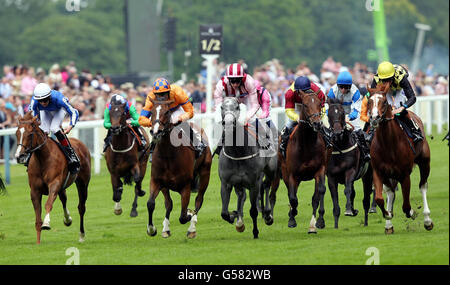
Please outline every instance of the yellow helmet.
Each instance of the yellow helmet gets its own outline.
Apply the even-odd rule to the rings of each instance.
[[[391,78],[395,73],[395,69],[392,63],[387,61],[385,61],[380,63],[377,70],[378,76],[380,79],[384,79]]]

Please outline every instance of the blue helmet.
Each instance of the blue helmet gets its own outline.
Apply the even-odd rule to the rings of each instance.
[[[339,74],[337,78],[337,84],[342,85],[352,85],[352,76],[349,71],[344,71],[340,73]]]
[[[303,76],[300,76],[296,78],[294,85],[294,89],[296,90],[300,90],[305,91],[311,89],[311,83],[309,79],[307,77]]]

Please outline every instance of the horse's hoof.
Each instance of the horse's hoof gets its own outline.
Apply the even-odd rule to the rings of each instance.
[[[115,209],[114,212],[115,215],[121,215],[122,213],[122,209]]]
[[[137,210],[132,210],[130,213],[130,217],[137,217],[138,215],[138,214]]]
[[[406,216],[406,217],[411,219],[414,220],[415,220],[415,219],[418,215],[419,214],[415,211],[411,209],[411,210]]]
[[[80,233],[79,242],[82,243],[85,241],[85,233]]]
[[[192,239],[196,237],[197,235],[197,233],[195,232],[187,232],[187,238]]]
[[[270,217],[267,219],[265,219],[266,226],[267,224],[268,226],[272,225],[274,221],[272,216],[268,216]]]
[[[316,227],[320,229],[326,228],[325,227],[325,223],[323,219],[318,219],[316,223]]]
[[[242,226],[236,226],[236,230],[239,232],[244,232],[245,230],[245,224],[240,225]]]
[[[63,221],[64,225],[68,227],[71,226],[72,222],[72,220],[69,216],[69,220],[68,218],[66,222],[66,219],[63,219]]]
[[[171,236],[171,235],[170,231],[165,231],[167,232],[163,232],[162,235],[163,238],[167,238]]]
[[[288,227],[291,228],[295,228],[297,225],[296,221],[294,220],[296,219],[290,219],[288,223]]]
[[[368,212],[371,213],[376,213],[377,211],[376,212],[376,207],[371,207]]]
[[[308,234],[317,234],[317,230],[315,229],[309,229],[308,232]]]
[[[154,237],[152,236],[156,236],[157,232],[157,231],[156,227],[148,225],[147,229],[147,233],[148,235]]]
[[[385,228],[385,233],[386,235],[390,235],[394,233],[394,228],[392,227],[390,228]]]
[[[430,225],[428,225],[424,224],[424,226],[427,231],[431,231],[432,230],[434,226],[433,222],[432,221]]]
[[[44,224],[41,226],[41,230],[50,230],[51,228],[49,224]]]
[[[140,197],[141,197],[145,196],[146,192],[142,190],[139,190],[137,195]]]

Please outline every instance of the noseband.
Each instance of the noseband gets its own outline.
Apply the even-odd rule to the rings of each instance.
[[[299,118],[299,122],[305,123],[309,125],[311,127],[313,127],[311,120],[311,119],[315,117],[319,117],[320,119],[321,113],[321,112],[314,113],[309,115],[304,112],[304,109],[308,107],[308,106],[303,103],[298,104],[300,105],[302,109],[302,114],[303,112],[306,116],[306,120],[300,119]],[[311,93],[309,94],[305,94],[305,96],[316,96],[318,101],[319,100],[320,102],[320,100],[316,95],[315,93]]]
[[[378,118],[371,120],[370,119],[370,124],[372,128],[377,128],[381,122],[386,122],[394,119],[392,118],[386,118],[386,114],[388,110],[389,107],[390,109],[390,105],[387,103],[382,114]]]

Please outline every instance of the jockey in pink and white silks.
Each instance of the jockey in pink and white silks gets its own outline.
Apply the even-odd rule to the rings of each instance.
[[[258,129],[262,128],[262,133],[269,135],[271,133],[268,129],[274,130],[275,126],[270,118],[271,102],[271,96],[267,89],[261,86],[260,82],[256,80],[250,75],[244,72],[243,68],[239,63],[235,63],[228,66],[226,70],[226,75],[222,77],[220,81],[216,85],[214,96],[216,111],[220,110],[219,106],[223,103],[223,98],[231,96],[237,98],[239,103],[248,105],[245,120],[245,125],[253,126],[258,132]],[[214,153],[220,153],[221,146],[219,142],[219,146]],[[268,143],[264,144],[261,138],[259,141],[260,145],[264,146]]]

